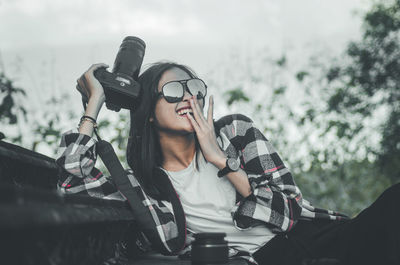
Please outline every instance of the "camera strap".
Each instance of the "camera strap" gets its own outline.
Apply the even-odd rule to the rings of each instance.
[[[152,222],[140,222],[142,217],[142,220],[152,220],[150,214],[144,206],[141,199],[136,190],[136,185],[130,181],[127,173],[122,166],[111,144],[104,140],[100,140],[96,145],[99,155],[112,177],[112,180],[119,192],[125,197],[138,221],[143,224],[144,223],[149,224]],[[146,225],[143,227],[146,229]]]
[[[123,168],[111,144],[107,141],[103,140],[98,137],[99,139],[97,145],[96,143],[97,151],[104,164],[110,173],[115,184],[118,186],[118,184],[123,184],[124,180],[128,179],[126,171]]]

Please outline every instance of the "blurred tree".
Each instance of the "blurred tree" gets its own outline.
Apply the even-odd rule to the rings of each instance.
[[[7,77],[3,72],[0,72],[0,92],[1,92],[0,96],[2,99],[0,106],[0,120],[2,125],[3,123],[2,130],[3,130],[6,124],[11,125],[16,125],[18,121],[19,117],[24,118],[25,122],[27,119],[27,112],[23,105],[19,104],[20,100],[16,98],[25,97],[26,93],[22,88],[15,87],[12,80]],[[22,135],[20,131],[19,134],[11,139],[14,142],[21,143]],[[3,134],[2,138],[5,138],[4,132]]]
[[[370,155],[372,159],[377,162],[382,174],[389,178],[392,183],[399,181],[400,173],[400,66],[400,1],[394,0],[375,4],[365,15],[362,39],[357,42],[353,42],[348,45],[345,59],[339,60],[329,67],[325,73],[326,85],[324,91],[327,104],[323,112],[326,117],[330,117],[325,133],[335,131],[337,137],[348,143],[357,139],[357,143],[363,142],[363,144],[356,144],[354,151],[361,151]],[[376,123],[376,143],[372,143],[366,138],[372,136],[365,133],[366,129],[370,129],[371,123]],[[309,112],[315,112],[314,108],[309,108]],[[313,117],[306,116],[311,122]]]
[[[29,113],[29,124],[32,131],[25,135],[25,136],[30,138],[30,150],[40,152],[46,151],[48,155],[52,156],[56,155],[57,147],[60,142],[62,133],[64,129],[62,125],[62,121],[74,121],[78,120],[78,116],[73,110],[65,108],[65,111],[58,111],[64,106],[68,106],[70,103],[70,96],[67,94],[63,94],[56,97],[54,96],[47,100],[41,109],[35,110],[35,112]]]
[[[35,109],[28,112],[24,106],[28,103],[25,90],[15,86],[13,81],[7,77],[4,73],[0,73],[0,95],[2,100],[0,106],[1,130],[1,139],[23,146],[23,147],[55,157],[58,150],[58,146],[63,132],[76,126],[79,119],[75,109],[74,110],[64,106],[71,106],[71,97],[65,93],[58,96],[53,96],[45,101],[40,109]],[[99,131],[104,133],[112,144],[116,144],[115,148],[117,155],[126,168],[125,153],[129,130],[128,116],[125,112],[117,113],[117,118],[111,120],[107,118],[99,119],[98,125]],[[104,165],[100,161],[99,166],[103,172],[108,173]]]
[[[308,183],[305,189],[314,199],[324,203],[327,194],[334,195],[342,209],[345,209],[354,214],[366,206],[391,184],[399,181],[400,173],[400,38],[400,0],[376,2],[364,16],[364,22],[361,40],[352,42],[348,46],[343,56],[327,62],[322,62],[316,58],[312,58],[310,67],[297,73],[296,78],[307,93],[306,108],[303,114],[297,117],[299,126],[308,133],[304,134],[302,140],[309,143],[311,154],[308,158],[311,162],[307,168],[300,162],[296,164],[303,167],[303,171],[298,176],[300,182]],[[307,191],[308,188],[320,184],[319,179],[323,180],[324,185],[319,187],[320,194]],[[321,141],[323,139],[325,146],[315,145],[315,141],[310,141],[310,136],[314,136]],[[345,202],[346,198],[353,206],[349,207]],[[309,178],[314,175],[321,178]],[[336,182],[332,181],[333,175]]]
[[[227,103],[229,107],[231,105],[235,102],[243,101],[245,102],[249,102],[250,100],[244,93],[241,89],[240,87],[238,88],[232,89],[225,92],[225,96],[226,94],[228,97]]]
[[[349,64],[332,67],[327,75],[329,83],[335,84],[335,88],[328,101],[328,111],[346,115],[360,115],[364,118],[373,116],[378,109],[383,109],[385,113],[381,125],[381,136],[378,150],[376,151],[377,161],[380,168],[385,175],[390,178],[393,183],[400,180],[400,1],[385,1],[377,4],[365,15],[363,37],[361,41],[351,43],[346,51],[349,58]],[[347,134],[348,122],[334,127],[343,129],[343,137]],[[353,134],[358,134],[361,130],[356,130]],[[362,127],[362,123],[355,126]]]
[[[211,85],[225,88],[219,97],[226,101],[230,111],[248,114],[272,142],[294,173],[296,180],[306,197],[319,206],[340,210],[354,215],[367,206],[386,188],[392,183],[398,181],[400,162],[400,125],[399,121],[400,63],[399,31],[400,23],[399,1],[387,1],[383,4],[377,2],[364,16],[364,26],[362,30],[362,39],[349,44],[344,56],[328,60],[329,53],[313,54],[306,69],[293,72],[293,62],[284,55],[276,59],[263,49],[243,55],[231,54],[229,59],[211,73]]]

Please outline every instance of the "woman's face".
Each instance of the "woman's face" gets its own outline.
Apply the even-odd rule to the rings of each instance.
[[[184,98],[180,101],[175,103],[170,103],[166,101],[164,97],[160,97],[157,102],[155,108],[155,119],[153,121],[160,132],[167,132],[177,134],[185,134],[194,132],[194,128],[192,127],[191,123],[188,118],[183,115],[179,115],[177,111],[184,107],[190,107],[190,98],[192,97],[189,92],[185,90]],[[160,93],[164,84],[171,81],[191,79],[189,74],[179,68],[173,68],[164,72],[161,78],[158,85],[158,90]],[[204,106],[204,98],[198,101],[202,111]],[[191,113],[191,107],[190,110]]]

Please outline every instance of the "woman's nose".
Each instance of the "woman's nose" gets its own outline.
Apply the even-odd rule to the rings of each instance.
[[[185,87],[183,101],[189,101],[192,96],[189,92],[187,88],[188,87]]]

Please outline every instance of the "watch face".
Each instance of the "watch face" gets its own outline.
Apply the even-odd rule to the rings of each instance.
[[[230,169],[234,171],[237,171],[239,168],[239,164],[237,160],[233,158],[229,158],[227,161],[227,163]]]

